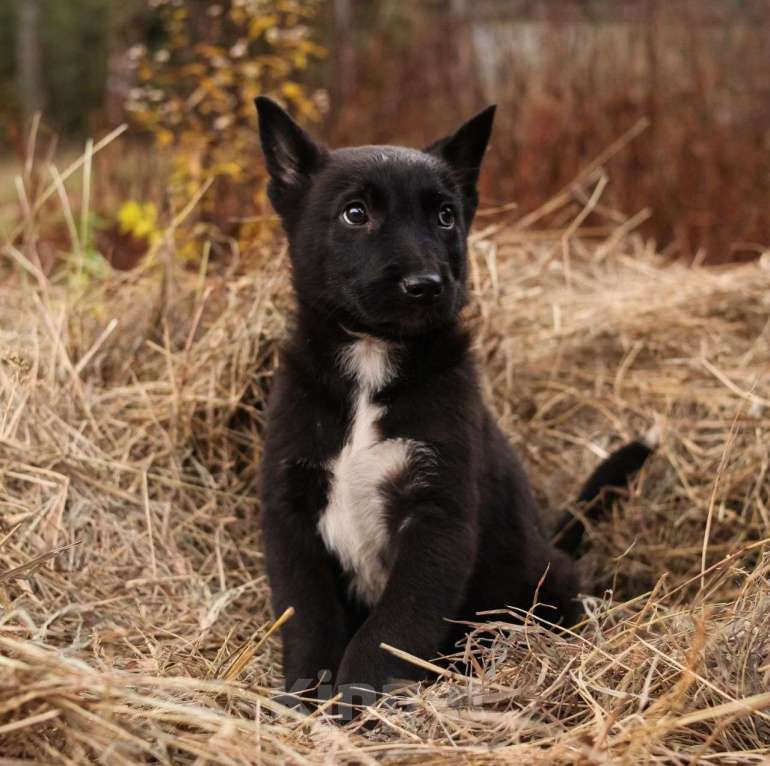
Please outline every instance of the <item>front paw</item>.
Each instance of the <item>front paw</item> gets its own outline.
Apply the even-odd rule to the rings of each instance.
[[[273,697],[273,701],[283,706],[304,714],[311,714],[317,707],[327,704],[333,695],[332,676],[331,670],[320,670],[316,675],[315,679],[291,676],[286,678],[284,686],[284,692]]]
[[[386,689],[388,680],[382,651],[378,646],[370,647],[353,642],[349,646],[341,664],[337,675],[336,692],[341,695],[340,710],[345,720],[351,720],[363,708],[376,704]]]

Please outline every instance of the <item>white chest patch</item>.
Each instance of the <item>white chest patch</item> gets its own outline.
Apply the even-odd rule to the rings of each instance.
[[[346,572],[351,576],[351,590],[365,603],[371,606],[378,601],[386,585],[389,573],[385,553],[389,538],[385,515],[384,498],[381,489],[383,482],[396,476],[404,470],[420,445],[408,439],[381,439],[377,424],[386,411],[384,407],[373,402],[372,396],[394,378],[396,367],[387,343],[365,336],[347,347],[340,360],[343,372],[355,381],[352,420],[346,440],[339,454],[328,466],[332,474],[327,505],[319,520],[318,528],[328,550],[335,554]]]

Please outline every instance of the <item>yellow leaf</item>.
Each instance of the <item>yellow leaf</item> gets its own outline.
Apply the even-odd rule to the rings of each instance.
[[[174,136],[173,132],[171,130],[164,128],[159,128],[156,133],[156,139],[160,147],[166,147],[172,144]]]
[[[268,15],[264,16],[257,16],[249,23],[248,35],[251,39],[255,39],[262,35],[266,30],[275,26],[278,22],[278,18],[274,15]]]
[[[287,99],[296,100],[302,97],[302,88],[298,84],[290,82],[286,82],[281,85],[280,91]]]
[[[138,202],[132,200],[123,204],[118,213],[118,217],[121,233],[129,233],[133,230],[137,223],[141,218],[141,208]]]

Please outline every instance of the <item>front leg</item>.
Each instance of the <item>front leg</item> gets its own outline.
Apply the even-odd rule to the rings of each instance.
[[[285,688],[287,693],[307,696],[301,692],[317,686],[336,673],[350,635],[349,618],[341,596],[338,568],[326,549],[316,528],[318,508],[322,504],[325,493],[325,478],[321,471],[297,465],[285,465],[264,480],[262,522],[268,575],[271,587],[274,613],[278,615],[291,606],[296,613],[282,629]]]
[[[399,679],[415,680],[425,676],[424,671],[397,658],[379,647],[384,642],[424,659],[430,659],[438,653],[449,633],[450,625],[445,620],[454,616],[463,599],[476,554],[477,530],[468,518],[448,517],[446,511],[432,506],[423,506],[415,509],[411,519],[399,535],[397,552],[389,580],[380,600],[348,645],[339,669],[337,683],[344,696],[365,704],[371,703],[387,684]]]

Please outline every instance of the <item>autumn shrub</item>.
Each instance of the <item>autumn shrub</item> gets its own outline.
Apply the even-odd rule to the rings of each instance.
[[[260,94],[268,94],[284,102],[304,123],[319,119],[323,104],[323,92],[311,90],[302,80],[309,63],[323,56],[323,48],[312,39],[311,23],[318,10],[318,0],[229,0],[217,2],[182,3],[177,0],[147,0],[161,29],[153,46],[137,46],[129,52],[136,64],[137,85],[131,92],[128,106],[136,125],[151,134],[157,151],[170,154],[171,177],[166,197],[175,215],[202,193],[192,217],[194,236],[181,251],[193,257],[202,235],[218,244],[248,241],[269,234],[274,224],[265,204],[264,172],[259,152],[253,99]]]

